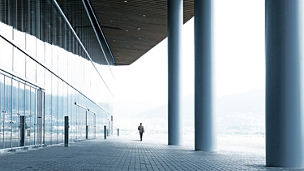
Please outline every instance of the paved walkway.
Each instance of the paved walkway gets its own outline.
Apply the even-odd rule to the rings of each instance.
[[[197,152],[185,147],[169,146],[161,144],[142,142],[135,140],[128,140],[117,138],[111,138],[107,140],[92,140],[83,142],[73,143],[67,148],[60,146],[55,146],[33,150],[28,150],[24,152],[16,152],[1,154],[0,159],[0,170],[72,170],[113,170],[117,171],[122,170],[172,170],[176,171],[181,170],[230,170],[234,171],[241,170],[276,170],[280,168],[268,168],[264,167],[264,157],[247,154],[225,153],[218,152],[214,153]]]

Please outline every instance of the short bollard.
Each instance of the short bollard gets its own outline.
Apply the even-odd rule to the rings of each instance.
[[[64,119],[65,122],[64,127],[65,125],[64,130],[64,146],[67,147],[68,147],[69,140],[68,142],[69,138],[69,125],[68,116],[65,116]]]
[[[104,139],[106,139],[107,133],[106,125],[104,125]]]
[[[25,141],[25,116],[20,116],[20,140],[19,144],[20,146],[24,146],[25,144],[24,145]]]
[[[88,141],[88,136],[89,130],[88,129],[88,125],[86,125],[86,138]]]
[[[117,128],[117,136],[119,136],[119,128]]]

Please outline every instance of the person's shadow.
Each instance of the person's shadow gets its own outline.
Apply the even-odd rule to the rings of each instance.
[[[139,140],[131,140],[134,141],[141,141]]]

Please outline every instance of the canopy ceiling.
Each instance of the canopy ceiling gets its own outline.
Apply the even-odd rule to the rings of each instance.
[[[91,5],[103,32],[109,46],[112,52],[115,61],[115,65],[127,65],[131,64],[156,45],[161,41],[167,37],[167,0],[90,0]],[[184,23],[191,19],[194,13],[193,4],[193,0],[184,0]]]

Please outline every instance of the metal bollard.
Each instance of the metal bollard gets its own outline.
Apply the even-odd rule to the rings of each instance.
[[[86,140],[90,139],[88,137],[89,130],[88,129],[88,125],[86,125]]]
[[[90,110],[86,111],[86,135],[85,133],[86,137],[86,140],[88,140],[88,130],[89,132],[88,127],[88,111]]]
[[[107,133],[106,125],[104,125],[104,139],[106,139]]]
[[[119,128],[117,128],[117,136],[119,136]]]
[[[65,137],[64,135],[64,146],[67,147],[68,147],[69,139],[69,123],[68,116],[65,116],[64,119],[65,123],[64,127],[65,126],[64,133]]]
[[[19,143],[20,146],[24,146],[25,140],[25,116],[20,116],[20,143],[19,141],[20,145]]]

